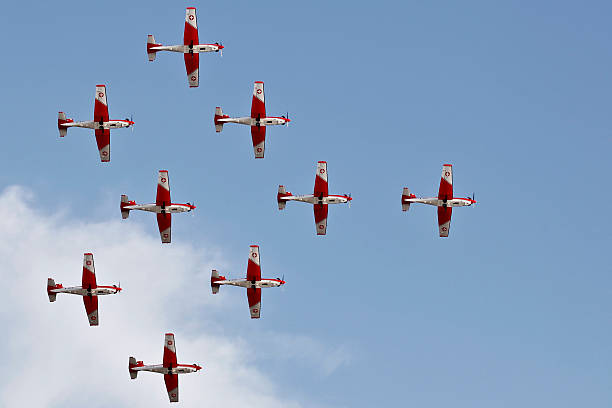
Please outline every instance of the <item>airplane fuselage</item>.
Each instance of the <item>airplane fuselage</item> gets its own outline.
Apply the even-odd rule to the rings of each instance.
[[[177,45],[165,46],[161,45],[157,46],[152,46],[148,48],[151,51],[166,51],[182,53],[186,54],[197,53],[211,52],[215,52],[219,51],[225,47],[219,44],[195,44],[193,45]]]
[[[138,210],[156,213],[175,213],[188,212],[196,207],[189,204],[181,204],[173,203],[163,207],[156,204],[141,204],[127,205],[122,207],[122,209],[127,210]]]
[[[120,128],[129,127],[134,123],[128,120],[111,120],[104,122],[100,123],[99,121],[91,121],[73,122],[69,122],[61,124],[61,126],[66,127],[77,127],[93,129],[115,129]]]
[[[277,279],[263,279],[256,281],[251,281],[244,279],[235,279],[233,280],[219,280],[214,282],[215,284],[224,285],[229,285],[242,287],[247,288],[261,288],[278,287],[284,284],[283,280]]]
[[[60,288],[50,289],[49,292],[52,293],[62,293],[73,294],[83,296],[94,296],[109,295],[118,293],[122,289],[115,286],[98,286],[94,289],[88,289],[81,286],[76,286],[74,287]]]
[[[217,122],[228,123],[234,123],[246,125],[251,126],[266,126],[283,125],[289,122],[288,118],[280,117],[272,117],[254,118],[250,117],[224,118],[217,119]]]
[[[350,201],[348,196],[338,195],[330,195],[322,197],[317,196],[310,194],[312,195],[304,195],[290,196],[280,197],[280,200],[287,201],[297,201],[304,202],[312,204],[341,204],[346,203]]]
[[[466,198],[456,198],[445,200],[440,199],[436,197],[426,198],[418,198],[409,198],[403,199],[403,203],[420,203],[434,206],[439,207],[455,207],[470,206],[475,202],[473,200]]]
[[[190,365],[180,364],[174,365],[170,368],[161,364],[157,365],[137,365],[129,368],[133,371],[147,371],[156,373],[167,374],[184,374],[196,372],[202,367],[195,365]]]

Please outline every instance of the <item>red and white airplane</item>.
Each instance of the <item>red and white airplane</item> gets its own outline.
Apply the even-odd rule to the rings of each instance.
[[[189,212],[197,207],[189,203],[183,204],[171,203],[168,170],[159,170],[158,182],[157,189],[156,202],[152,204],[138,204],[134,201],[129,201],[128,195],[121,195],[121,200],[120,207],[123,220],[128,218],[131,210],[138,210],[152,212],[157,214],[157,220],[162,243],[171,243],[171,227],[172,213]]]
[[[65,137],[69,127],[77,127],[94,129],[96,140],[98,146],[101,162],[110,162],[110,130],[120,128],[129,127],[135,123],[131,120],[126,118],[125,120],[110,120],[108,110],[106,89],[105,85],[96,85],[96,90],[94,108],[94,120],[90,121],[74,122],[74,120],[68,118],[64,112],[58,112],[58,126],[60,137]]]
[[[147,46],[147,52],[149,61],[154,61],[158,51],[167,51],[183,53],[188,80],[190,87],[199,87],[199,53],[208,52],[220,52],[225,47],[219,43],[209,44],[200,44],[198,37],[197,20],[195,7],[187,7],[186,12],[184,35],[184,45],[179,45],[165,46],[161,44],[157,44],[153,35],[148,35]]]
[[[251,127],[251,132],[255,158],[264,158],[266,130],[266,126],[283,125],[287,125],[290,121],[289,116],[273,117],[266,116],[264,89],[264,83],[261,81],[256,81],[254,84],[251,112],[251,116],[247,117],[241,117],[233,118],[223,114],[221,107],[216,107],[214,119],[215,127],[217,133],[222,131],[224,123],[236,123],[246,125]]]
[[[219,292],[220,285],[229,285],[243,287],[247,289],[247,296],[249,305],[250,313],[252,319],[260,318],[261,304],[261,288],[278,287],[285,284],[284,280],[280,278],[274,279],[261,279],[261,271],[259,251],[259,246],[251,244],[250,248],[247,269],[246,279],[227,280],[224,276],[220,276],[217,270],[212,270],[211,281],[212,293],[215,294]]]
[[[133,357],[129,357],[129,371],[131,379],[136,379],[139,371],[146,371],[164,374],[164,379],[168,395],[170,402],[179,402],[178,383],[178,374],[185,374],[199,371],[202,367],[196,364],[189,365],[185,364],[177,364],[177,360],[175,342],[173,333],[166,333],[164,345],[163,363],[155,365],[144,365],[142,361],[138,361]]]
[[[443,167],[439,190],[438,197],[424,198],[418,198],[405,187],[403,190],[401,203],[403,211],[408,211],[411,203],[422,203],[438,207],[438,215],[439,233],[440,237],[448,237],[452,212],[452,207],[457,207],[470,206],[476,203],[474,196],[465,198],[453,197],[453,187],[452,164],[444,164]]]
[[[346,195],[332,195],[328,194],[328,185],[327,162],[323,161],[319,161],[317,165],[317,169],[313,194],[295,196],[285,190],[285,186],[279,184],[277,199],[279,210],[283,210],[288,201],[299,201],[313,204],[317,235],[325,235],[327,226],[328,204],[337,204],[348,203],[350,205],[352,198],[350,194]]]
[[[55,302],[58,293],[64,293],[82,296],[90,327],[99,325],[98,308],[98,296],[105,295],[115,294],[121,291],[121,287],[115,285],[111,286],[98,286],[96,280],[93,255],[92,253],[84,253],[82,280],[82,286],[68,287],[64,288],[61,284],[55,284],[54,279],[48,277],[47,292],[50,302]]]

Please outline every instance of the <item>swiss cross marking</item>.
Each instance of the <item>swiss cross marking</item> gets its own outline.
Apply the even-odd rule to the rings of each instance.
[[[167,343],[170,347],[173,343],[170,339]]]
[[[108,152],[106,151],[102,151],[102,153],[100,153],[104,156],[107,156],[108,154]]]
[[[258,147],[257,150],[258,153],[262,152],[262,148],[260,147]]]
[[[194,20],[194,16],[192,15],[190,15],[189,18],[189,20]]]
[[[261,89],[257,89],[256,93],[258,94],[258,95],[262,93],[262,90]]]
[[[197,79],[195,75],[190,77],[192,78],[191,79],[192,81],[196,81],[196,79]]]
[[[91,317],[92,318],[90,319],[95,321],[96,320],[96,316],[95,315]]]
[[[325,170],[324,169],[320,169],[320,172],[319,170],[320,174],[324,174],[325,172]]]
[[[104,97],[104,93],[103,92],[99,92],[98,95],[100,98]]]
[[[86,261],[86,265],[90,266],[91,265],[91,261],[87,260],[89,261]]]
[[[446,177],[449,177],[450,176],[450,172],[446,171],[445,174]]]

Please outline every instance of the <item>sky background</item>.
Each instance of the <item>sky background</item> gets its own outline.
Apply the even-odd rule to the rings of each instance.
[[[3,134],[0,206],[4,212],[0,272],[5,289],[0,316],[9,353],[0,372],[0,406],[168,406],[162,375],[143,373],[130,382],[126,365],[130,354],[151,364],[161,362],[164,332],[175,332],[179,362],[203,364],[204,371],[179,377],[181,406],[338,407],[406,406],[431,407],[608,407],[612,405],[612,281],[609,254],[612,238],[605,220],[611,196],[608,172],[612,138],[610,128],[612,5],[603,1],[334,2],[238,1],[181,3],[108,1],[103,4],[70,1],[3,4],[0,32],[4,42],[0,80]],[[47,276],[67,286],[80,284],[83,252],[93,251],[99,284],[122,282],[123,294],[100,298],[101,327],[89,328],[80,298],[66,294],[50,305],[44,290]],[[167,45],[181,44],[186,6],[197,6],[200,42],[223,42],[225,52],[200,55],[200,88],[189,89],[181,54],[160,53],[152,64],[146,59],[146,34]],[[248,115],[255,80],[265,81],[267,113],[277,117],[289,111],[291,126],[268,128],[265,160],[254,160],[248,127],[228,124],[219,135],[212,124],[215,105],[231,115]],[[77,120],[92,119],[95,84],[106,84],[111,119],[134,116],[136,128],[111,131],[111,164],[100,163],[92,130],[70,129],[66,138],[58,138],[57,111]],[[153,214],[133,212],[128,220],[120,220],[119,200],[122,193],[139,202],[154,202],[158,169],[168,169],[173,202],[196,202],[196,211],[173,217],[173,244],[162,246]],[[312,193],[317,160],[328,161],[330,193],[353,193],[353,206],[330,206],[327,236],[316,237],[311,205],[291,203],[280,213],[274,200],[280,183],[296,194]],[[225,286],[214,298],[208,286],[212,267],[231,278],[244,277],[250,244],[260,244],[263,277],[286,276],[284,288],[263,290],[261,320],[250,320],[245,290]],[[404,214],[399,201],[404,185],[418,196],[436,196],[443,162],[454,164],[454,192],[461,197],[476,193],[477,206],[454,210],[449,239],[439,239],[435,207],[414,205]]]

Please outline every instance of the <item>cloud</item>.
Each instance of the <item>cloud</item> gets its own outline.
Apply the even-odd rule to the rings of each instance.
[[[9,187],[0,194],[0,209],[4,215],[0,220],[3,242],[0,248],[0,264],[3,289],[0,322],[4,328],[5,353],[0,374],[0,406],[70,407],[75,406],[157,406],[168,401],[162,375],[141,372],[136,380],[129,380],[127,365],[129,355],[152,364],[161,362],[164,332],[175,332],[179,363],[199,363],[205,368],[197,373],[179,376],[181,406],[268,407],[301,407],[304,403],[287,396],[261,369],[243,338],[211,334],[205,328],[217,323],[207,320],[198,312],[212,308],[212,296],[200,296],[208,289],[211,260],[218,265],[224,256],[220,250],[196,247],[191,244],[178,243],[162,246],[157,235],[147,235],[137,222],[117,220],[90,222],[69,219],[68,213],[48,214],[33,206],[34,194],[20,187]],[[73,295],[58,295],[56,303],[49,303],[45,289],[48,276],[67,286],[80,285],[83,252],[93,251],[98,284],[113,284],[121,280],[122,294],[100,297],[99,302],[100,327],[89,327],[81,298]],[[302,348],[312,351],[304,354],[333,356],[321,369],[327,375],[350,359],[344,350],[328,350],[314,339],[280,333],[279,345],[290,356]],[[217,308],[233,299],[228,296],[214,299]]]

